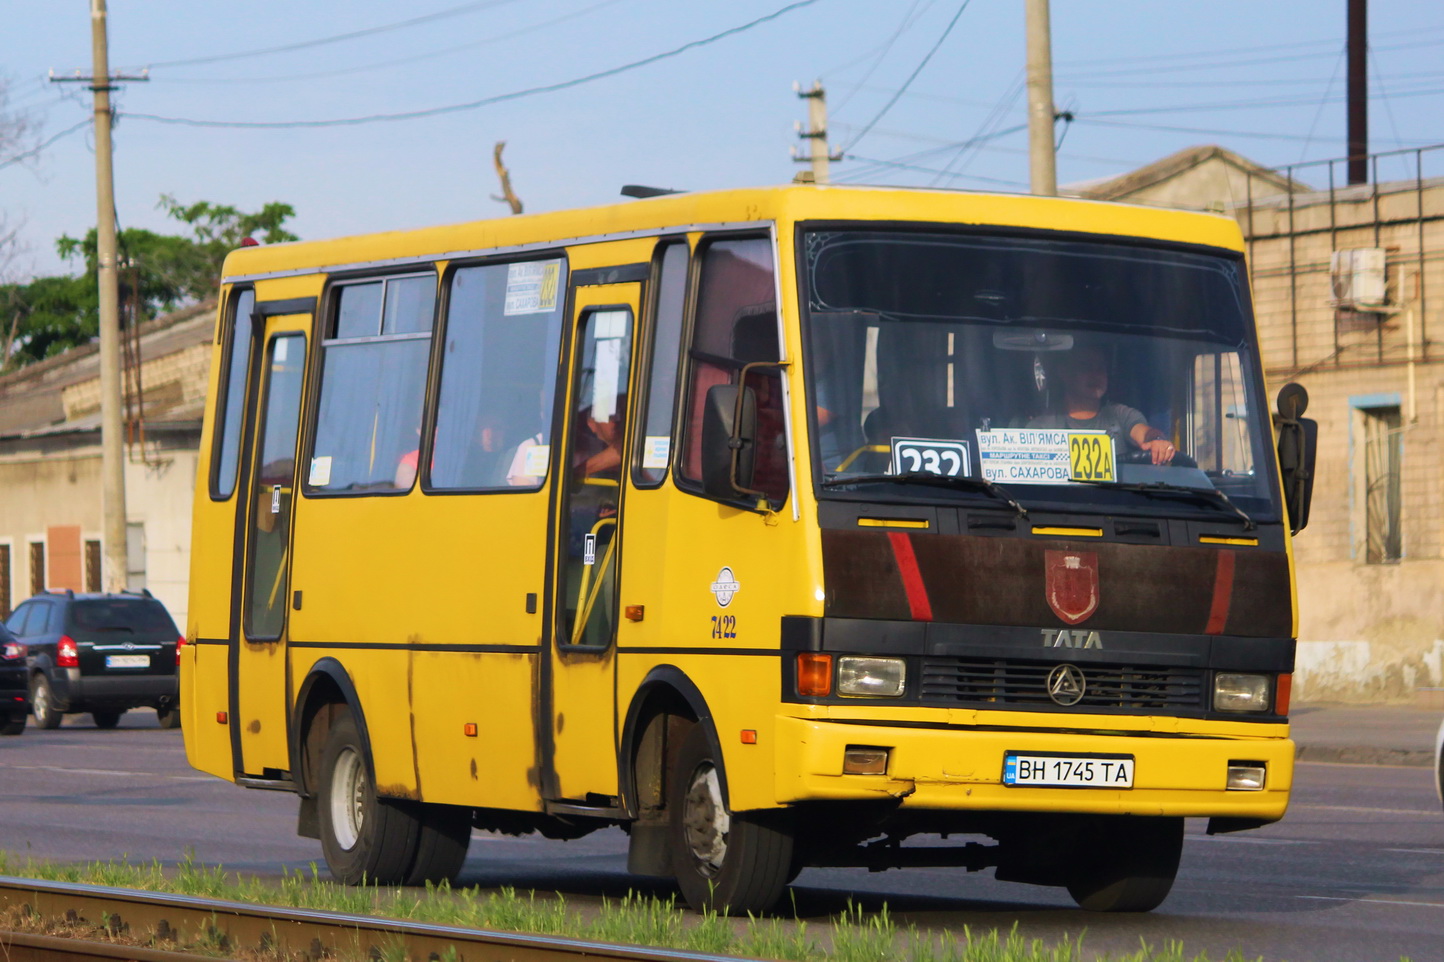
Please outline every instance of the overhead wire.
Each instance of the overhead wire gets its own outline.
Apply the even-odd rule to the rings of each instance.
[[[295,51],[333,44],[407,28],[476,11],[518,2],[518,0],[475,0],[473,2],[405,20],[330,36],[269,47],[229,53],[177,59],[165,61],[151,61],[144,65],[150,69],[213,63]]]
[[[833,105],[834,115],[845,107],[877,69],[900,37],[915,21],[912,16],[923,0],[913,0],[896,29],[886,42],[877,49],[880,51],[860,80]],[[929,0],[919,15],[926,12],[937,0]]]
[[[284,129],[353,126],[371,123],[403,121],[466,111],[499,103],[570,88],[640,68],[743,32],[778,18],[794,10],[814,4],[819,0],[796,0],[772,12],[740,25],[648,57],[565,81],[542,85],[462,103],[402,112],[320,120],[296,121],[225,121],[171,117],[142,113],[127,113],[126,117],[167,124],[213,128],[257,129]]]
[[[1347,56],[1347,45],[1341,48],[1333,70],[1323,96],[1320,100],[1300,153],[1299,162],[1302,163],[1312,141],[1314,133],[1326,105],[1330,102],[1329,98],[1335,82]]]
[[[898,91],[864,127],[860,133],[840,151],[844,154],[864,138],[871,129],[892,107],[926,66],[950,33],[972,0],[963,0],[955,14],[932,47],[913,71]]]
[[[235,78],[206,78],[170,77],[164,78],[167,84],[233,84],[282,83],[374,72],[380,69],[432,59],[475,48],[505,41],[583,16],[602,8],[614,5],[624,0],[602,0],[587,7],[496,36],[413,55],[337,69],[290,75]]]
[[[67,136],[89,127],[92,121],[89,117],[61,131],[43,141],[34,147],[21,153],[12,156],[0,162],[0,169],[10,166],[35,155]]]

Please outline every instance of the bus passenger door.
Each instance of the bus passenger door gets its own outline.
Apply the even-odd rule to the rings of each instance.
[[[290,768],[287,741],[286,614],[289,605],[288,576],[292,545],[292,521],[300,415],[311,315],[292,315],[264,318],[257,388],[250,393],[252,436],[248,439],[249,461],[243,468],[243,490],[246,495],[237,529],[236,555],[240,572],[239,605],[233,605],[230,632],[232,684],[229,717],[234,765],[237,774],[274,778]]]
[[[608,806],[619,792],[616,755],[618,725],[614,683],[621,566],[624,457],[634,328],[641,284],[627,283],[575,287],[564,443],[557,459],[557,540],[554,546],[554,593],[552,598],[549,695],[551,735],[546,797],[595,806]]]

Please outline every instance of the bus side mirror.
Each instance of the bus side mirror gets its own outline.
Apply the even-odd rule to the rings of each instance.
[[[709,496],[727,500],[735,500],[752,486],[755,460],[756,406],[755,392],[751,389],[729,384],[712,386],[707,390],[703,414],[701,463],[703,488]]]
[[[1318,429],[1317,422],[1301,416],[1307,408],[1308,396],[1306,389],[1298,383],[1290,382],[1280,389],[1277,399],[1277,411],[1278,455],[1282,478],[1283,494],[1291,529],[1295,534],[1304,529],[1307,524],[1312,494]]]

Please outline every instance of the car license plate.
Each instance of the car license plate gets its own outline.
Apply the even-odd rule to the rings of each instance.
[[[1003,784],[1010,786],[1072,787],[1084,788],[1132,788],[1135,762],[1132,756],[1089,756],[1006,753],[1004,761]]]
[[[110,655],[106,657],[106,668],[146,668],[150,666],[150,655]]]

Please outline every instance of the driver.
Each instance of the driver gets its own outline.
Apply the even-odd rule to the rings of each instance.
[[[1078,348],[1061,358],[1056,367],[1064,390],[1061,411],[1047,413],[1031,419],[1026,427],[1034,428],[1106,431],[1117,440],[1126,437],[1136,447],[1148,453],[1154,466],[1170,464],[1178,452],[1163,432],[1147,424],[1140,410],[1107,399],[1108,375],[1106,354],[1100,347],[1088,346]]]

